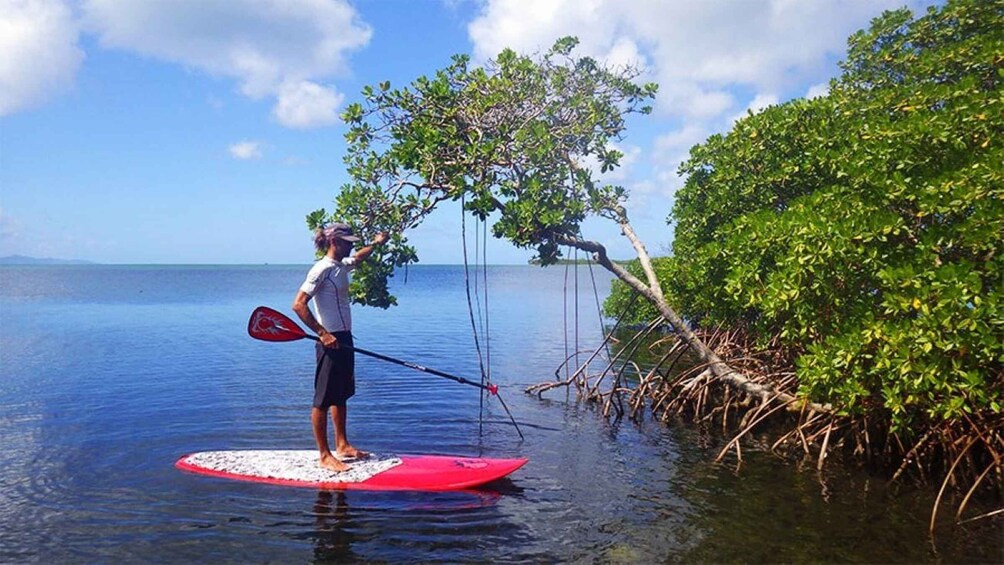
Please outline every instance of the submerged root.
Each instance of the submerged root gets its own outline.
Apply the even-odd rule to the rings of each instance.
[[[743,462],[742,443],[756,430],[770,426],[772,431],[781,430],[780,435],[768,445],[769,451],[784,457],[809,457],[820,471],[833,454],[840,454],[888,476],[891,482],[910,479],[940,485],[929,523],[933,532],[941,505],[950,497],[955,499],[954,523],[960,524],[1002,516],[1004,508],[964,518],[968,504],[982,491],[990,500],[1001,500],[1004,494],[1004,414],[969,416],[960,421],[927,423],[917,427],[912,440],[887,427],[881,418],[842,415],[798,399],[798,379],[779,346],[758,349],[742,332],[717,330],[701,336],[723,360],[758,384],[769,386],[776,394],[765,399],[751,397],[726,385],[713,375],[708,364],[698,363],[683,341],[670,336],[656,340],[643,352],[656,361],[647,368],[636,361],[646,339],[663,321],[656,319],[618,349],[612,359],[601,359],[602,344],[568,379],[531,386],[526,392],[539,395],[558,387],[575,388],[579,398],[600,408],[605,417],[640,419],[649,413],[664,423],[676,419],[697,423],[703,431],[719,422],[723,436],[729,438],[718,451],[717,462],[734,453],[737,471]]]

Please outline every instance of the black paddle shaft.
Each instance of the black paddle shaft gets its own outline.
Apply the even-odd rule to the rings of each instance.
[[[288,341],[306,338],[320,342],[320,338],[306,333],[292,320],[283,314],[270,308],[260,306],[253,312],[248,325],[248,334],[255,338],[270,341]],[[378,359],[389,362],[479,388],[488,392],[497,398],[510,419],[521,439],[524,437],[508,407],[498,392],[498,386],[494,384],[483,384],[413,363],[352,346],[342,346],[353,351]],[[258,324],[260,315],[264,315],[264,319],[272,323],[267,329],[259,328]]]
[[[487,391],[492,394],[497,396],[498,392],[497,386],[493,385],[484,385],[467,379],[413,363],[356,347],[352,346],[339,345],[340,348],[345,348],[374,358],[393,363],[423,372],[449,379],[459,383],[474,386]],[[320,341],[319,337],[308,334],[304,336],[315,341]]]

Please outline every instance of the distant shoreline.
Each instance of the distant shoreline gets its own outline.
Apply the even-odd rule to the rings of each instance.
[[[74,259],[44,258],[39,258],[20,255],[9,255],[11,256],[0,257],[0,265],[93,265],[97,264],[90,261]]]

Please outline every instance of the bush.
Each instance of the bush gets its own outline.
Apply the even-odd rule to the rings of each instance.
[[[908,10],[887,12],[850,38],[848,55],[827,96],[781,104],[739,121],[732,130],[695,147],[681,169],[688,177],[671,214],[677,223],[673,258],[664,262],[661,277],[668,296],[688,319],[707,325],[723,323],[748,327],[766,341],[778,335],[796,358],[802,393],[814,401],[833,403],[850,415],[881,409],[897,431],[905,431],[918,419],[947,420],[978,412],[1000,413],[1004,388],[1004,312],[1001,295],[1004,218],[1004,3],[975,0],[952,1],[915,20]]]

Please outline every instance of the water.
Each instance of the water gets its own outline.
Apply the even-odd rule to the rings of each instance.
[[[0,267],[0,561],[86,562],[129,561],[303,562],[316,560],[479,561],[1002,561],[1004,542],[1000,522],[944,529],[932,541],[925,532],[933,496],[929,489],[889,488],[881,481],[836,464],[821,475],[747,447],[741,471],[712,462],[716,449],[691,427],[609,421],[557,390],[541,400],[521,394],[525,386],[548,380],[566,355],[563,303],[571,300],[574,277],[563,268],[493,267],[488,270],[491,370],[527,439],[521,441],[497,403],[488,402],[480,434],[478,389],[364,357],[357,357],[358,391],[350,405],[350,437],[361,447],[375,451],[530,458],[530,463],[507,480],[471,493],[339,493],[229,481],[185,474],[172,467],[178,456],[203,449],[312,449],[309,419],[313,364],[311,343],[261,343],[246,336],[247,316],[260,303],[287,311],[307,266],[85,266],[81,267]],[[479,375],[461,267],[415,267],[393,281],[401,306],[385,311],[357,307],[354,312],[358,346],[477,380]],[[599,322],[588,269],[579,267],[579,345],[593,348],[599,341]],[[605,296],[610,277],[596,271],[600,297]]]

